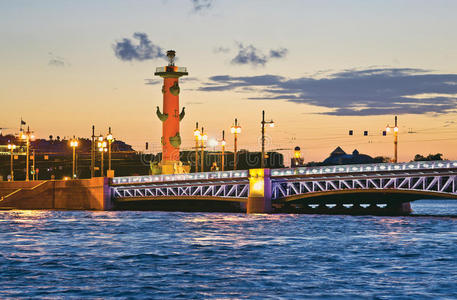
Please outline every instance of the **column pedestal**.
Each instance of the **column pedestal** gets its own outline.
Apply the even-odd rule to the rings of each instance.
[[[258,213],[268,213],[272,211],[271,202],[271,188],[270,169],[249,169],[249,178],[250,186],[248,199],[247,204],[247,214]]]

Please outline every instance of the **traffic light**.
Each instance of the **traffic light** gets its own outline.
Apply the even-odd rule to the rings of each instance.
[[[368,131],[364,131],[364,136],[368,136]]]
[[[349,130],[349,135],[352,136],[353,134],[353,130]]]
[[[146,142],[145,147],[146,150],[148,150],[149,144],[150,143]]]

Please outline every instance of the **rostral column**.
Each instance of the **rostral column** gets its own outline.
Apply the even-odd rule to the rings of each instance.
[[[163,113],[157,105],[157,116],[162,122],[162,136],[161,140],[162,148],[162,159],[161,164],[162,174],[168,174],[181,173],[183,169],[180,163],[180,148],[181,140],[179,128],[180,122],[185,115],[184,106],[181,113],[179,109],[179,95],[180,91],[179,82],[179,77],[188,75],[187,69],[183,67],[178,67],[174,65],[175,51],[173,50],[166,51],[169,62],[168,66],[156,68],[155,75],[163,78],[162,95],[163,93]]]

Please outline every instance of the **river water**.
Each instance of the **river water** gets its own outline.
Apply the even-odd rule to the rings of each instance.
[[[252,215],[221,213],[52,211],[0,211],[0,298],[75,298],[224,299],[321,299],[453,299],[457,298],[457,202],[424,201],[413,204],[416,216],[398,217],[315,215]]]

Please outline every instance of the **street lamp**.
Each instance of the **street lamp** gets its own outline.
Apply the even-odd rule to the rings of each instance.
[[[112,151],[111,146],[114,140],[114,138],[111,132],[111,127],[109,127],[109,132],[106,138],[108,142],[108,170],[111,171],[111,155]],[[112,175],[107,175],[110,176]]]
[[[30,127],[27,127],[27,131],[23,132],[21,127],[22,134],[21,132],[21,139],[25,140],[26,142],[26,181],[29,181],[30,166],[29,165],[30,146],[30,141],[34,139],[33,131],[32,133],[29,128]]]
[[[16,150],[16,145],[12,144],[8,144],[8,148],[10,151],[10,171],[11,181],[14,181],[14,176],[13,159],[14,157],[13,152],[15,148]]]
[[[107,152],[108,149],[105,147],[107,147],[107,143],[106,142],[103,138],[103,136],[99,136],[99,140],[97,145],[98,145],[99,152],[101,153],[101,177],[104,177],[104,152]]]
[[[394,140],[394,163],[397,163],[398,161],[398,133],[399,129],[397,123],[397,116],[395,116],[395,125],[394,127],[387,125],[386,128],[386,133],[388,133],[392,130],[393,130]]]
[[[201,172],[204,172],[204,153],[205,141],[207,141],[208,137],[205,133],[204,135],[204,129],[202,126],[201,133],[199,136],[199,140],[201,141],[201,146],[200,144],[201,150]]]
[[[70,145],[73,149],[73,155],[72,172],[72,178],[75,179],[76,177],[76,148],[78,145],[78,141],[74,136],[73,138],[70,142]]]
[[[261,163],[261,167],[262,169],[265,168],[265,125],[269,125],[270,127],[274,127],[274,122],[273,120],[267,121],[265,121],[265,112],[263,109],[262,114],[261,128],[262,142]]]
[[[234,134],[234,170],[238,169],[237,168],[237,137],[241,132],[241,126],[239,126],[236,117],[234,125],[231,126],[231,133]]]
[[[221,170],[224,171],[225,155],[225,147],[226,143],[225,138],[225,132],[223,129],[222,134],[222,138],[221,142],[220,140],[222,149],[221,164]]]
[[[196,122],[196,128],[194,129],[195,147],[195,172],[198,172],[198,155],[199,141],[201,134],[200,130],[198,128],[198,122]]]

